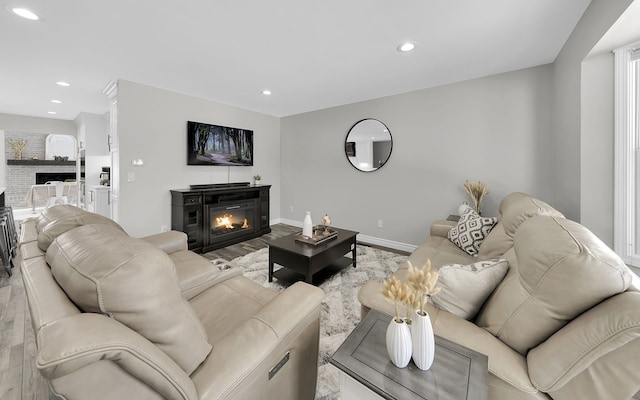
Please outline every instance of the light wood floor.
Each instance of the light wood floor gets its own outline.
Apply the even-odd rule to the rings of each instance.
[[[36,345],[29,313],[27,312],[25,292],[19,266],[20,262],[20,254],[14,260],[13,276],[8,277],[3,267],[0,271],[0,400],[22,400],[31,399],[35,400],[54,399],[57,397],[50,394],[48,384],[35,368]]]

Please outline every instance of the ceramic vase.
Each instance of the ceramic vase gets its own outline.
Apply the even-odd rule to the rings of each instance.
[[[411,326],[412,346],[413,344],[412,353],[413,361],[420,370],[429,370],[434,360],[435,350],[435,346],[434,335],[432,325],[428,314],[425,311],[425,315],[420,315],[419,310],[416,310]]]
[[[309,211],[307,211],[304,218],[303,223],[303,228],[302,235],[311,238],[313,235],[312,229],[313,231],[311,215]]]
[[[412,351],[412,344],[411,333],[409,327],[404,320],[397,322],[395,318],[392,318],[386,332],[386,344],[389,357],[392,362],[396,367],[401,368],[406,367],[411,359]]]

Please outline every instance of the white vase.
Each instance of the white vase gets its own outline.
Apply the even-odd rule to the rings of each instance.
[[[420,315],[418,310],[416,310],[411,326],[412,345],[413,343],[412,353],[413,361],[420,370],[429,370],[434,360],[435,350],[435,343],[433,329],[429,316],[425,311],[425,315]]]
[[[304,218],[303,223],[303,228],[302,235],[311,238],[312,236],[312,228],[313,230],[311,215],[309,211],[307,211]]]
[[[404,320],[401,322],[397,322],[393,317],[386,331],[386,344],[389,357],[392,362],[396,367],[401,368],[406,367],[411,359],[412,349],[412,344],[411,335],[409,327]]]

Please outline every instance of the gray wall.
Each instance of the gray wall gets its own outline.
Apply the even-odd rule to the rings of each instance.
[[[49,118],[34,117],[10,114],[6,114],[0,113],[0,129],[4,130],[34,133],[55,134],[66,134],[76,136],[77,129],[74,121]]]
[[[120,158],[120,173],[119,222],[131,236],[143,236],[160,232],[163,225],[171,226],[170,189],[188,188],[190,184],[220,183],[246,181],[251,183],[253,175],[261,174],[263,184],[271,184],[271,219],[278,219],[280,210],[280,119],[275,117],[126,81],[120,80],[118,88],[118,127]],[[188,120],[211,123],[233,127],[254,130],[254,167],[187,166],[187,141],[186,128]],[[130,164],[133,159],[143,159],[145,165],[136,167]],[[135,173],[135,181],[128,182],[129,173]]]
[[[584,153],[580,146],[586,142],[582,138],[581,123],[582,107],[581,87],[583,79],[582,72],[582,62],[596,44],[624,11],[634,1],[630,0],[593,0],[567,41],[554,63],[555,101],[554,135],[555,161],[556,170],[554,183],[555,195],[555,206],[569,218],[580,221],[583,214],[600,213],[602,205],[612,196],[610,192],[595,194],[599,200],[586,198],[595,195],[591,189],[582,193],[581,182],[588,178],[589,171],[594,169],[592,165],[593,160],[583,158]],[[582,207],[581,202],[588,201],[587,207]],[[607,234],[604,230],[595,234]]]
[[[456,213],[461,201],[469,200],[463,188],[465,180],[483,180],[491,190],[482,207],[485,215],[495,215],[501,197],[513,191],[524,191],[551,202],[553,193],[552,110],[552,67],[547,65],[429,89],[282,118],[281,137],[282,170],[281,213],[284,220],[301,221],[306,210],[311,211],[315,224],[327,212],[336,226],[356,230],[367,236],[394,242],[416,245],[428,236],[430,221]],[[365,173],[357,171],[349,163],[344,153],[344,142],[348,129],[362,118],[377,118],[387,125],[393,137],[393,151],[387,164],[378,171]],[[379,219],[383,220],[383,228],[376,227]]]
[[[581,130],[580,145],[581,167],[581,186],[580,221],[609,246],[613,248],[614,190],[614,65],[613,54],[609,52],[590,58],[583,62],[581,92],[582,101],[581,108]]]

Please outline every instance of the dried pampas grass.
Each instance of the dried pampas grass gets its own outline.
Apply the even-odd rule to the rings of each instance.
[[[481,181],[473,182],[466,180],[464,184],[464,188],[471,198],[473,202],[473,206],[475,211],[479,214],[481,214],[482,208],[482,201],[483,197],[489,193],[489,191],[486,184]]]

